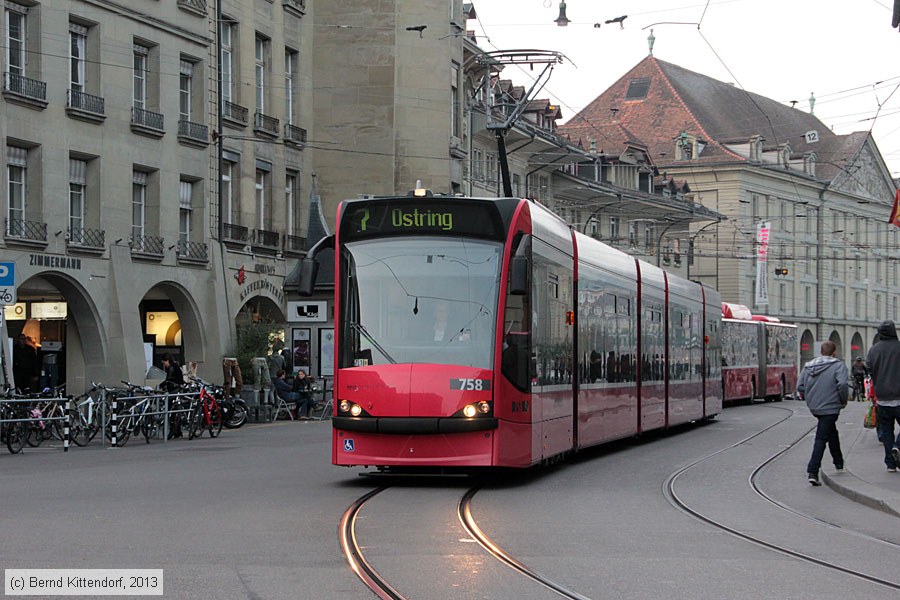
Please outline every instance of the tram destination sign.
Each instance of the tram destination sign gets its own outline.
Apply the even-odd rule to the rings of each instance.
[[[0,262],[0,306],[16,304],[15,269],[15,262]]]
[[[377,200],[350,204],[343,214],[341,236],[345,240],[388,235],[444,235],[484,237],[498,239],[504,235],[500,217],[495,206],[487,202],[470,202],[456,199],[426,200],[418,198],[401,198],[401,199]]]

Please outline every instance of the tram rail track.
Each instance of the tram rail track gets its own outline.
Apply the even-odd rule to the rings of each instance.
[[[706,455],[684,466],[670,475],[663,484],[663,495],[674,507],[698,520],[713,526],[731,535],[770,550],[892,589],[900,590],[900,582],[887,580],[835,562],[819,558],[810,554],[768,541],[758,536],[752,535],[725,524],[691,507],[675,492],[675,485],[679,477],[706,461],[750,441],[782,423],[794,415],[794,411],[787,408],[772,407],[790,412],[790,414],[761,430],[733,444]],[[764,492],[759,485],[758,477],[767,466],[801,442],[816,427],[812,427],[795,440],[777,452],[755,468],[749,479],[750,486],[756,494],[779,509],[819,525],[839,530],[843,533],[869,541],[898,548],[898,544],[857,531],[849,530],[833,523],[809,515],[783,504]]]
[[[346,510],[340,522],[340,536],[342,550],[351,568],[367,587],[380,598],[387,600],[406,600],[404,596],[397,590],[367,561],[356,534],[355,525],[360,512],[367,502],[392,486],[388,484],[370,491],[359,498]],[[500,562],[526,577],[563,597],[573,600],[590,600],[589,598],[567,588],[529,567],[501,548],[484,533],[475,520],[471,508],[472,499],[482,486],[476,485],[465,492],[457,504],[457,515],[463,527],[482,548]]]

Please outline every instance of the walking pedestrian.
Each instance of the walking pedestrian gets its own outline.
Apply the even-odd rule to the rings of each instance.
[[[835,357],[836,345],[829,340],[822,344],[820,356],[810,361],[804,367],[797,382],[797,390],[805,401],[810,411],[818,419],[812,454],[807,466],[808,482],[815,487],[821,485],[819,473],[826,446],[830,451],[834,465],[838,473],[843,472],[844,460],[841,449],[839,435],[836,424],[841,410],[846,406],[848,399],[848,371],[845,363]]]
[[[885,449],[884,461],[888,471],[894,473],[900,466],[900,433],[895,434],[894,423],[900,423],[900,340],[898,340],[895,323],[891,320],[885,320],[877,327],[878,340],[869,350],[866,361],[877,400],[876,426],[878,437]]]

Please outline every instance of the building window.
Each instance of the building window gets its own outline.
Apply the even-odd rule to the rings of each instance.
[[[271,168],[270,164],[263,161],[257,161],[256,178],[255,184],[256,194],[256,206],[258,218],[258,229],[271,231],[271,224],[273,220],[271,205],[272,201],[269,192]]]
[[[450,84],[451,102],[451,135],[458,138],[461,138],[460,127],[460,110],[461,106],[459,94],[459,84],[460,68],[458,64],[453,63],[451,67],[451,80]]]
[[[255,74],[256,96],[256,108],[258,112],[265,113],[265,91],[266,59],[268,48],[268,41],[264,38],[257,36],[255,40]]]
[[[286,48],[285,53],[285,112],[284,116],[286,124],[294,124],[294,117],[295,73],[297,66],[297,62],[298,52]]]
[[[838,289],[833,289],[832,294],[832,307],[833,315],[837,317],[840,316],[840,308],[839,304],[840,294]]]
[[[24,236],[25,203],[26,193],[27,149],[7,145],[8,204],[8,218],[7,235]]]
[[[73,243],[79,244],[83,242],[83,238],[85,214],[86,182],[87,162],[82,160],[70,159],[69,164],[70,169],[69,182],[69,240]]]
[[[472,156],[472,176],[473,180],[481,182],[482,178],[483,160],[483,155],[482,150],[478,149],[473,149]]]
[[[25,76],[26,15],[27,8],[11,3],[7,3],[6,16],[7,69],[11,75]]]
[[[812,290],[810,286],[806,286],[804,289],[804,303],[805,313],[808,315],[813,313]]]
[[[183,246],[190,242],[193,187],[193,183],[189,181],[181,180],[179,194],[179,241]]]
[[[147,97],[147,79],[149,48],[141,45],[135,44],[133,54],[133,107],[140,109],[146,109]]]
[[[512,175],[512,190],[515,197],[522,197],[521,190],[521,177],[517,172]]]
[[[486,178],[488,185],[497,182],[496,171],[496,166],[497,162],[496,158],[493,154],[487,153],[485,159],[486,157]]]
[[[833,251],[832,266],[832,275],[836,280],[839,276],[839,260],[838,251]],[[809,251],[808,247],[806,251]]]
[[[221,209],[225,223],[236,224],[235,216],[235,209],[236,205],[234,195],[234,177],[236,173],[236,163],[228,160],[223,160],[221,168],[222,172],[222,188]]]
[[[787,286],[783,283],[779,285],[779,291],[780,311],[784,314],[788,312]]]
[[[619,217],[609,217],[609,238],[612,242],[618,240],[619,234]]]
[[[81,25],[69,22],[70,44],[70,90],[77,92],[81,92],[85,91],[86,78],[85,71],[87,36],[88,28]]]
[[[863,296],[861,292],[855,292],[855,316],[858,318],[864,318],[864,305]]]
[[[183,121],[192,121],[192,98],[193,76],[193,64],[185,60],[180,60],[179,96],[179,107],[180,119]]]
[[[141,248],[145,229],[145,222],[146,200],[148,180],[148,173],[139,171],[133,171],[132,223],[132,242],[135,248]]]
[[[221,48],[221,57],[222,99],[228,102],[232,102],[234,97],[233,80],[233,55],[232,42],[235,28],[235,24],[227,21],[223,21],[220,26]]]
[[[296,225],[295,210],[296,212],[295,199],[296,189],[298,178],[296,172],[287,172],[285,183],[285,202],[287,213],[286,233],[289,235],[294,235],[296,230]]]

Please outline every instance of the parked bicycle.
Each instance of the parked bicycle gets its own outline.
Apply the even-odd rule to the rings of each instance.
[[[201,436],[204,429],[208,430],[211,438],[217,437],[222,429],[224,421],[224,414],[214,394],[214,385],[199,378],[195,378],[199,388],[199,394],[197,400],[194,404],[190,420],[189,440]]]

